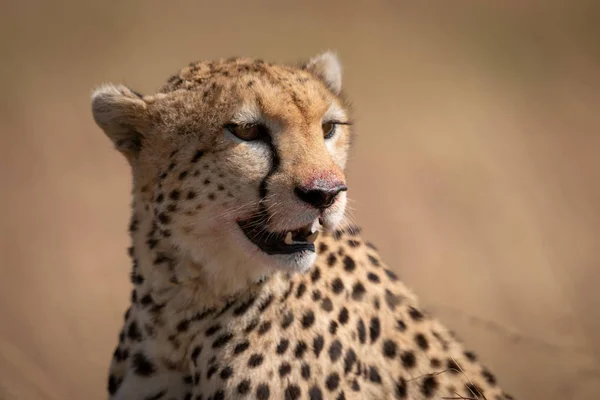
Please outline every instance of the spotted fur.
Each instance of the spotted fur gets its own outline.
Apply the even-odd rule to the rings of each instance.
[[[293,186],[310,180],[343,180],[351,132],[348,125],[340,124],[334,138],[325,140],[320,129],[325,117],[350,123],[350,113],[341,93],[341,69],[335,56],[327,52],[297,67],[249,59],[234,59],[194,63],[172,76],[157,94],[145,97],[123,86],[104,85],[95,92],[92,103],[94,118],[131,164],[134,180],[132,217],[130,223],[133,291],[110,369],[108,389],[110,399],[291,399],[421,399],[464,398],[511,399],[498,385],[495,376],[444,327],[423,310],[414,296],[355,227],[343,222],[345,194],[320,215],[294,198]],[[266,255],[241,234],[235,223],[260,209],[270,217],[264,223],[273,231],[296,228],[321,215],[325,226],[310,255],[278,257]],[[232,121],[243,123],[259,120],[268,127],[270,134],[260,143],[239,141],[222,128]]]

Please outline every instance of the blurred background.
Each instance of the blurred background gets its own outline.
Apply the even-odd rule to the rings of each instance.
[[[600,2],[502,1],[471,2],[331,1],[327,2],[235,1],[9,1],[3,0],[0,16],[0,210],[0,399],[105,399],[106,372],[130,294],[127,227],[129,214],[130,178],[127,164],[92,121],[89,104],[92,87],[106,81],[122,82],[145,94],[156,90],[168,76],[192,60],[245,55],[283,62],[303,61],[325,49],[336,49],[345,65],[344,85],[356,108],[357,136],[348,172],[354,216],[391,265],[420,296],[425,306],[459,334],[496,374],[507,391],[522,399],[600,399],[600,115]]]

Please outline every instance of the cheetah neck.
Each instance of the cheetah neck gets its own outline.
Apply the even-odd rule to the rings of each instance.
[[[249,293],[263,290],[276,291],[283,291],[285,277],[272,278],[283,273],[275,272],[257,277],[239,275],[235,276],[237,271],[223,277],[210,271],[202,265],[193,261],[191,257],[180,250],[159,228],[148,213],[134,206],[130,227],[132,246],[129,251],[133,262],[131,274],[132,283],[135,285],[137,301],[143,306],[159,307],[166,304],[176,313],[196,313],[208,308],[219,308],[232,301],[245,296]],[[229,265],[222,265],[222,271],[229,270]]]

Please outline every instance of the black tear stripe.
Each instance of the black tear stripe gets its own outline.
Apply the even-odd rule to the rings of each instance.
[[[268,193],[267,184],[268,179],[277,171],[280,165],[280,158],[276,148],[273,143],[272,137],[268,133],[262,139],[269,147],[271,154],[272,159],[272,163],[271,168],[265,177],[261,182],[259,186],[260,206],[260,214],[268,217],[268,213],[264,204],[263,203]]]

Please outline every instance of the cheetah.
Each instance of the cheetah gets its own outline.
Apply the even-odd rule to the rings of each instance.
[[[340,62],[333,52],[325,52],[306,62],[291,65],[246,58],[234,58],[192,63],[170,78],[156,94],[142,95],[123,85],[104,84],[92,94],[93,119],[128,161],[133,174],[132,213],[129,229],[132,241],[131,300],[110,367],[107,390],[110,399],[170,400],[273,399],[510,399],[493,376],[452,333],[422,309],[416,297],[381,258],[376,249],[346,217],[347,188],[344,171],[353,133],[350,107],[342,91]]]

